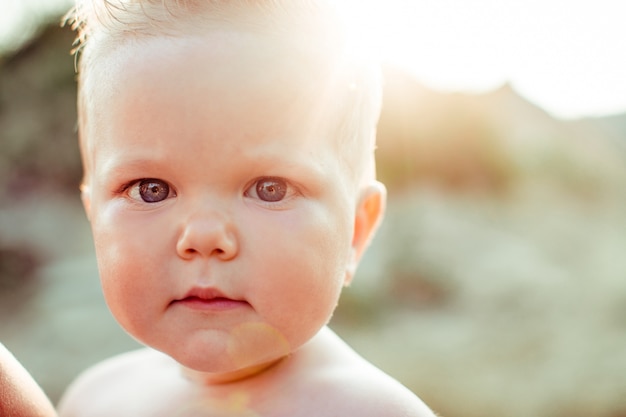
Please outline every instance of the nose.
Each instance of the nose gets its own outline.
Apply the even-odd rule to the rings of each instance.
[[[188,217],[184,223],[180,232],[176,246],[176,250],[179,257],[183,259],[190,260],[196,257],[207,258],[214,257],[225,261],[233,259],[237,255],[239,248],[233,221],[229,219],[224,215],[212,210],[205,210],[196,213]]]

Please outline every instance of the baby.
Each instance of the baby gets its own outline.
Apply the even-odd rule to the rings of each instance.
[[[379,69],[346,29],[331,0],[87,0],[79,3],[70,19],[79,33],[79,132],[84,171],[82,198],[92,229],[103,291],[110,310],[128,333],[150,348],[117,356],[88,370],[73,383],[58,405],[63,417],[213,416],[217,417],[384,416],[434,416],[413,393],[356,354],[327,327],[343,287],[350,283],[357,265],[381,219],[385,204],[385,187],[375,180],[373,156],[375,132],[381,98]]]

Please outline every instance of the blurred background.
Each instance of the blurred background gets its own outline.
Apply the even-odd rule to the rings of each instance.
[[[427,1],[358,2],[351,11],[371,28],[385,63],[386,90],[379,132],[378,172],[390,191],[388,216],[333,319],[332,327],[363,355],[407,385],[444,417],[626,417],[626,85],[625,6],[621,0],[571,1]],[[69,0],[0,0],[0,340],[20,359],[55,402],[77,373],[99,360],[138,346],[115,323],[102,300],[88,226],[77,195],[81,171],[76,140],[74,61],[69,52],[75,34],[58,24]]]

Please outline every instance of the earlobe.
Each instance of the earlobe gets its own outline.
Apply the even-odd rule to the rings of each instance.
[[[91,201],[90,190],[88,186],[84,183],[83,182],[80,186],[81,198],[84,209],[84,210],[89,221],[91,217],[90,211],[91,213]]]
[[[354,231],[352,243],[351,258],[348,262],[346,276],[344,284],[349,285],[356,271],[359,261],[373,238],[377,229],[383,219],[386,205],[386,189],[384,185],[377,181],[373,181],[363,188],[359,202],[356,209],[354,227]]]

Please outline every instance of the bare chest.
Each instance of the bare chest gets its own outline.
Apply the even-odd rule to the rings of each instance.
[[[326,413],[309,413],[305,410],[317,409],[319,412],[321,404],[315,404],[310,395],[292,387],[275,387],[270,384],[262,389],[251,389],[245,386],[241,387],[234,386],[218,390],[208,389],[181,379],[177,382],[156,380],[148,381],[127,381],[109,385],[108,389],[99,392],[83,402],[85,412],[80,417],[263,417],[291,417],[324,416]]]

